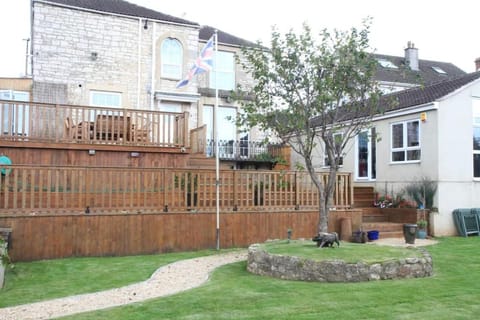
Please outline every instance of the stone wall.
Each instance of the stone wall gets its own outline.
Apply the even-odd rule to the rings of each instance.
[[[263,250],[259,244],[249,246],[248,257],[247,270],[252,273],[260,275],[264,275],[289,280],[315,281],[324,282],[353,282],[394,279],[424,277],[433,275],[433,268],[432,259],[428,252],[421,249],[413,249],[422,251],[423,258],[410,258],[386,261],[381,263],[367,264],[362,262],[354,263],[347,263],[341,260],[321,261],[316,261],[304,258],[271,254]]]

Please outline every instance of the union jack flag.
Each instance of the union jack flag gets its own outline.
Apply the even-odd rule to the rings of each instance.
[[[195,75],[210,71],[213,67],[214,45],[214,35],[208,41],[197,58],[194,64],[185,78],[177,83],[176,88],[180,88],[187,85],[189,82]]]

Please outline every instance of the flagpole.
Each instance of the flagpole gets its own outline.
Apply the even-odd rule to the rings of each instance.
[[[214,33],[215,55],[214,63],[215,81],[215,97],[214,114],[215,152],[216,176],[216,238],[216,249],[219,250],[220,248],[220,213],[220,205],[219,198],[220,194],[219,190],[220,186],[219,160],[218,121],[218,84],[217,69],[217,65],[218,41],[218,33],[216,29]]]

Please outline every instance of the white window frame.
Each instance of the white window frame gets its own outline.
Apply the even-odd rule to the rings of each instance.
[[[376,170],[376,162],[374,163],[373,159],[373,155],[374,151],[372,147],[373,147],[372,140],[375,144],[375,149],[376,149],[376,134],[376,129],[375,132],[375,137],[371,132],[376,128],[371,128],[360,133],[362,134],[367,134],[368,141],[367,144],[367,150],[368,154],[367,163],[367,172],[368,172],[367,176],[360,176],[358,168],[359,168],[359,134],[355,138],[355,179],[361,181],[376,181],[376,176],[374,177],[372,176],[374,169]],[[376,154],[375,157],[376,160]]]
[[[2,123],[3,133],[11,133],[19,135],[29,135],[29,125],[30,121],[29,106],[27,105],[3,105],[1,111],[0,116]],[[22,91],[8,90],[2,89],[0,92],[0,99],[8,100],[12,100],[22,102],[30,102],[30,93],[27,91]],[[12,127],[8,128],[9,115],[12,116]]]
[[[472,126],[473,124],[472,133],[472,139],[474,138],[475,131],[473,130],[477,129],[480,130],[480,99],[473,101],[472,110]],[[480,149],[478,150],[474,149],[473,142],[472,140],[472,148],[473,153],[472,158],[472,175],[474,180],[479,181],[480,181],[480,174],[477,176],[475,176],[475,172],[474,167],[475,167],[475,163],[474,159],[476,155],[480,156]]]
[[[390,163],[393,164],[418,163],[421,162],[422,154],[421,149],[421,121],[418,119],[413,119],[392,123],[390,125]],[[408,123],[418,122],[418,146],[408,146]],[[402,147],[398,147],[394,148],[394,144],[393,127],[397,125],[402,125],[402,135],[403,143]],[[408,160],[408,151],[419,151],[420,155],[419,159],[412,160]],[[400,161],[394,161],[393,152],[404,152],[404,160]]]
[[[163,40],[161,46],[161,77],[163,78],[179,80],[182,76],[183,62],[183,48],[181,42],[177,39],[169,37]]]
[[[215,88],[216,85],[218,85],[218,89],[223,90],[235,90],[235,57],[233,52],[222,51],[218,51],[215,55],[214,68],[212,72],[210,72],[209,83],[209,88]],[[216,76],[218,79],[218,83],[215,83]],[[228,57],[229,61],[225,61]]]
[[[91,106],[104,107],[106,107],[121,108],[122,104],[122,94],[118,92],[107,91],[91,90],[90,91],[90,95],[89,99],[90,103]],[[96,95],[103,95],[105,99],[106,98],[113,98],[118,99],[118,103],[94,103],[94,96]]]
[[[326,152],[326,150],[324,150],[324,154],[323,161],[324,159],[323,166],[325,168],[329,168],[330,166],[330,164],[328,164],[328,156]],[[338,132],[333,134],[334,141],[337,141],[335,137],[338,136],[342,137],[340,139],[341,142],[343,139],[343,134],[342,132]],[[340,158],[339,164],[339,168],[343,166],[343,155],[339,154],[341,155],[335,155]]]

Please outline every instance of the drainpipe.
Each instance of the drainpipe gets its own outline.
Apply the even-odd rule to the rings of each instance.
[[[154,103],[155,85],[155,81],[156,61],[156,40],[155,42],[156,36],[156,24],[157,23],[153,22],[152,41],[152,57],[151,62],[152,60],[151,71],[151,79],[150,108],[152,110],[154,110]]]
[[[140,85],[141,65],[141,51],[142,31],[142,20],[140,17],[138,20],[138,44],[137,71],[137,99],[136,108],[140,110]]]

